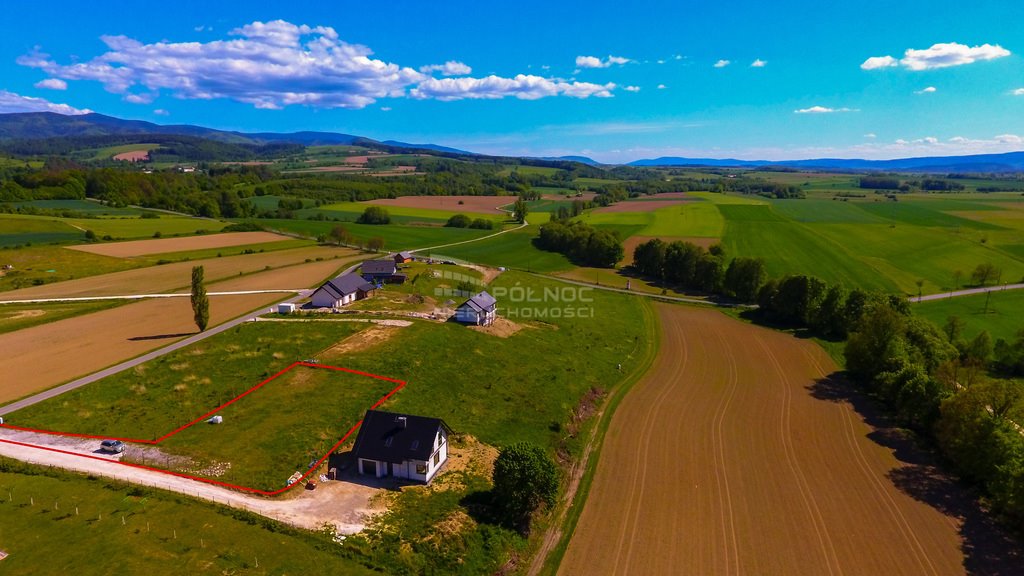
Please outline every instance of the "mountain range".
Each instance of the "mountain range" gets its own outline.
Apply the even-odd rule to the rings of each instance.
[[[234,144],[250,144],[293,143],[307,146],[326,145],[358,145],[374,147],[429,150],[446,154],[471,155],[476,153],[431,143],[409,143],[393,140],[380,141],[360,136],[333,132],[305,131],[289,133],[262,132],[252,133],[219,130],[195,125],[164,125],[138,120],[127,120],[95,113],[80,115],[64,115],[48,112],[0,114],[0,140],[28,140],[96,136],[161,134],[190,136]],[[753,161],[729,159],[669,157],[636,160],[626,165],[640,167],[666,166],[672,167],[762,168],[766,167],[869,171],[942,173],[959,172],[989,172],[993,173],[1024,172],[1024,152],[937,157],[920,157],[889,160],[841,159],[833,158],[775,161]],[[593,165],[602,164],[584,156],[538,157],[542,160],[570,161]]]

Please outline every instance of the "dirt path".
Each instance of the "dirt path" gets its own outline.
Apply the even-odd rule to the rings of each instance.
[[[824,377],[835,369],[830,360],[815,344],[739,322],[713,310],[657,305],[662,321],[662,352],[649,374],[628,393],[612,418],[589,495],[559,571],[563,574],[826,574],[831,576],[963,574],[965,561],[960,520],[913,496],[890,480],[909,467],[892,448],[873,439],[877,433],[847,402],[822,396]]]
[[[155,471],[117,464],[118,456],[96,453],[98,442],[30,433],[4,429],[0,433],[0,455],[26,462],[112,478],[131,483],[163,489],[264,515],[301,528],[317,530],[328,524],[341,534],[351,534],[361,531],[370,517],[380,511],[371,502],[380,489],[366,484],[344,481],[321,483],[315,491],[293,490],[288,499],[269,499],[251,496],[237,491]],[[24,445],[27,443],[53,449],[61,452]]]

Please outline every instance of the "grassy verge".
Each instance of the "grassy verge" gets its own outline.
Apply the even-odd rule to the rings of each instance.
[[[982,331],[988,331],[993,340],[999,339],[1012,340],[1018,331],[1024,329],[1024,290],[993,291],[990,296],[982,294],[916,303],[911,304],[914,313],[924,317],[942,327],[950,316],[956,316],[965,322],[964,336],[970,339]]]
[[[297,530],[263,517],[153,489],[134,487],[115,481],[62,472],[0,459],[0,547],[10,555],[1,564],[4,575],[93,574],[109,574],[111,565],[124,574],[215,573],[303,574],[328,571],[334,573],[359,575],[376,573],[351,560],[328,536]]]
[[[0,334],[20,330],[38,325],[111,308],[124,303],[123,301],[92,301],[87,302],[30,303],[24,304],[6,304],[0,305]]]

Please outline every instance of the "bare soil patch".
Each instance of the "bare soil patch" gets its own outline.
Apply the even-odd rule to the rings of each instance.
[[[812,574],[877,575],[964,574],[966,550],[971,547],[962,534],[962,518],[941,505],[942,496],[924,498],[894,480],[917,466],[911,452],[884,441],[848,402],[819,392],[836,368],[824,352],[813,343],[742,323],[715,311],[658,304],[662,327],[662,349],[650,372],[626,395],[611,419],[589,495],[560,568],[561,574]]]
[[[469,329],[486,334],[503,338],[507,338],[520,331],[524,326],[504,318],[499,317],[490,326],[468,326]]]
[[[23,300],[40,298],[61,298],[103,296],[166,292],[190,286],[192,266],[204,265],[207,283],[264,270],[268,266],[275,268],[303,263],[308,259],[333,260],[336,255],[340,258],[333,262],[340,264],[358,257],[358,253],[348,249],[329,247],[307,247],[287,250],[190,261],[130,270],[10,291],[0,293],[3,300]],[[284,288],[305,287],[301,284],[297,286],[284,286]],[[279,285],[272,288],[283,288]]]
[[[113,160],[134,162],[141,161],[149,161],[149,151],[145,149],[140,150],[128,151],[117,154],[113,156]]]
[[[90,253],[123,258],[147,255],[257,244],[289,240],[289,237],[267,232],[236,232],[230,233],[195,236],[179,238],[152,239],[102,244],[97,244],[70,246],[68,248]]]
[[[459,195],[455,196],[404,196],[392,199],[377,199],[368,201],[369,204],[388,206],[416,208],[440,210],[459,213],[473,213],[494,214],[501,211],[497,207],[512,203],[517,199],[513,196],[478,196]]]
[[[690,200],[684,200],[674,199],[672,200],[629,200],[603,207],[595,209],[594,213],[610,213],[633,212],[648,212],[667,207],[681,205],[691,202]]]
[[[324,351],[321,355],[325,358],[338,358],[343,356],[348,353],[366,350],[380,344],[389,339],[401,328],[393,325],[374,324],[370,327],[346,338]]]

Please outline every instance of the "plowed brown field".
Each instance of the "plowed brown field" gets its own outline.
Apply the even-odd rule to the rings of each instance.
[[[232,233],[215,234],[176,238],[167,238],[69,246],[70,249],[114,257],[128,257],[186,251],[249,245],[289,240],[289,237],[267,232],[236,232]]]
[[[715,311],[660,305],[662,348],[653,368],[625,397],[611,419],[590,493],[560,568],[560,574],[828,575],[832,576],[961,574],[965,573],[960,521],[892,483],[909,464],[896,458],[893,450],[873,440],[876,431],[847,403],[814,393],[835,366],[814,343],[742,323]]]
[[[169,344],[196,332],[189,297],[178,297],[147,300],[0,335],[0,404],[46,389]],[[240,277],[208,285],[209,292],[309,287],[330,275],[355,258],[348,258],[303,264]],[[214,326],[262,306],[283,300],[289,295],[278,293],[211,297],[209,326]]]

